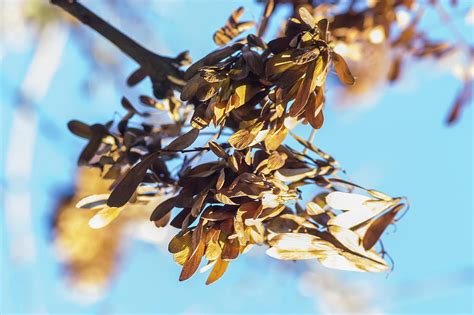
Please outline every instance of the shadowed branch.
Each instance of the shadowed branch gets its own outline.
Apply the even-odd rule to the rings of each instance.
[[[187,52],[181,54],[174,58],[165,57],[152,52],[142,46],[88,9],[77,1],[73,0],[51,0],[52,4],[56,5],[76,18],[84,24],[90,27],[116,46],[123,52],[138,63],[141,69],[138,70],[142,72],[142,78],[136,82],[129,84],[132,85],[137,83],[147,76],[151,78],[155,94],[159,98],[163,98],[167,96],[172,89],[180,90],[185,83],[182,72],[178,67],[190,62]]]

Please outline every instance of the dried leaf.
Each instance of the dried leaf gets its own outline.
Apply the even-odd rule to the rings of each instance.
[[[317,67],[317,64],[321,62],[319,57],[318,61],[314,61],[310,63],[308,67],[304,78],[300,88],[294,102],[290,108],[289,113],[290,116],[295,117],[299,116],[300,114],[304,112],[305,107],[308,101],[310,95],[313,91],[312,86],[314,81],[317,77],[317,75],[320,71],[320,67]]]
[[[173,254],[183,251],[191,245],[192,235],[193,234],[189,231],[182,235],[178,234],[174,236],[171,240],[168,245],[168,251]]]
[[[320,36],[321,40],[326,41],[327,41],[328,32],[329,24],[328,19],[324,18],[317,22],[318,29],[320,30]]]
[[[347,85],[352,85],[355,83],[355,79],[349,69],[343,57],[335,52],[330,53],[333,60],[334,66],[334,67],[338,76],[342,83],[346,84]]]
[[[287,156],[285,153],[281,153],[281,154],[276,151],[273,151],[268,158],[268,162],[266,167],[270,170],[277,170],[284,166]]]
[[[179,281],[183,281],[189,279],[197,270],[201,262],[202,258],[204,254],[205,246],[204,242],[201,239],[197,245],[197,246],[183,265],[183,266],[179,279]]]
[[[89,125],[77,120],[70,120],[67,125],[69,130],[74,134],[77,136],[87,139],[91,138],[93,133]]]
[[[212,65],[220,61],[229,56],[242,47],[243,44],[237,43],[230,46],[227,46],[212,52],[192,65],[185,71],[184,78],[188,80],[195,76],[200,68],[207,66]]]
[[[335,247],[328,242],[314,235],[303,233],[281,233],[273,237],[269,240],[269,244],[274,247],[287,251],[319,251],[330,250]]]
[[[274,80],[278,78],[282,74],[289,69],[295,65],[291,59],[291,51],[286,51],[275,55],[266,61],[265,68],[266,77],[270,80]]]
[[[293,182],[301,180],[305,178],[311,178],[315,176],[317,171],[317,169],[311,168],[307,168],[289,169],[283,168],[275,172],[275,178],[282,181],[287,182]]]
[[[349,271],[366,272],[379,272],[387,270],[389,268],[385,262],[381,263],[359,256],[347,252],[335,251],[330,251],[326,252],[320,257],[318,259],[323,266],[330,268]]]
[[[175,139],[162,150],[167,151],[179,151],[185,149],[191,145],[196,140],[199,135],[199,129],[192,128],[191,130]]]
[[[236,133],[229,137],[228,141],[234,148],[238,150],[242,150],[246,148],[251,145],[254,140],[256,139],[259,132],[262,128],[264,124],[260,123],[250,128],[252,129],[241,129],[236,132]]]
[[[154,223],[157,228],[161,228],[167,226],[171,219],[171,212],[168,212],[167,214],[160,219],[155,221],[154,222]]]
[[[274,130],[273,129],[265,139],[264,144],[265,142],[265,148],[269,151],[277,150],[286,137],[288,133],[288,129],[284,126],[281,127],[281,128]]]
[[[463,88],[457,96],[455,101],[450,111],[449,118],[448,116],[447,122],[448,124],[452,124],[459,119],[459,116],[462,109],[465,105],[469,104],[469,102],[472,98],[473,84],[474,81],[472,79],[465,82],[464,83]]]
[[[372,251],[368,251],[362,246],[362,242],[360,238],[356,233],[349,229],[342,227],[329,225],[329,231],[341,244],[352,252],[356,254],[363,259],[366,258],[364,261],[370,265],[380,265],[380,271],[385,270],[387,266],[385,261],[379,255]],[[345,255],[346,259],[349,256]]]
[[[293,251],[283,250],[275,247],[271,247],[266,250],[266,254],[271,257],[276,259],[283,260],[301,260],[312,259],[321,257],[321,252],[319,251]]]
[[[208,188],[203,190],[198,194],[194,200],[194,204],[192,206],[191,211],[191,215],[195,217],[197,217],[201,211],[203,204],[206,198],[209,191],[209,186]]]
[[[346,210],[350,210],[328,220],[328,225],[335,225],[347,228],[351,228],[365,222],[370,219],[378,215],[387,209],[395,205],[399,202],[399,199],[383,200],[377,200],[367,199],[363,201],[365,196],[338,192],[332,192],[326,197],[326,201],[329,206],[333,207],[335,205],[339,207],[335,209]],[[344,209],[340,209],[342,205]]]
[[[156,221],[161,219],[166,215],[175,207],[176,203],[177,197],[173,197],[164,201],[157,206],[152,213],[150,217],[150,221]]]
[[[399,79],[401,71],[402,60],[402,56],[400,55],[398,55],[392,62],[388,75],[388,80],[391,82],[393,82]]]
[[[104,125],[95,124],[90,126],[91,135],[90,135],[88,143],[81,153],[78,160],[78,166],[87,165],[94,156],[102,143],[103,140],[109,133],[107,129]]]
[[[128,77],[127,81],[127,85],[130,86],[134,86],[136,85],[146,78],[147,75],[144,69],[140,67],[136,70]]]
[[[188,101],[192,100],[195,95],[202,84],[207,84],[205,80],[198,74],[195,74],[194,76],[189,79],[181,92],[180,97],[181,101]]]
[[[230,260],[235,259],[238,257],[240,249],[240,245],[238,240],[236,239],[227,239],[225,242],[222,252],[221,257],[224,260]]]
[[[312,15],[306,8],[302,6],[299,10],[298,12],[301,19],[308,27],[312,29],[315,28],[316,24],[316,21]]]
[[[180,265],[184,265],[184,264],[187,260],[189,256],[190,251],[190,247],[186,247],[184,250],[173,254],[173,257],[174,261]]]
[[[138,186],[145,176],[147,171],[150,167],[154,160],[159,154],[159,151],[151,154],[144,159],[129,170],[127,174],[125,175],[112,192],[106,204],[111,207],[120,207],[127,203]]]
[[[271,15],[275,7],[274,0],[267,0],[264,10],[264,12],[259,26],[257,32],[257,36],[262,36],[266,30],[269,18]]]
[[[293,62],[298,65],[302,65],[310,62],[315,60],[320,54],[320,52],[318,48],[307,48],[303,49],[296,49],[292,52],[291,57]]]
[[[234,11],[227,21],[226,25],[214,33],[213,39],[216,44],[220,46],[224,45],[231,41],[234,38],[243,32],[254,26],[256,24],[253,22],[244,22],[238,23],[240,18],[244,11],[243,7],[239,7],[238,9]]]
[[[404,207],[403,203],[395,207],[386,213],[382,215],[372,222],[368,227],[364,235],[363,240],[363,247],[367,250],[373,247],[387,227],[389,225],[393,222],[397,213]]]
[[[212,270],[207,279],[206,284],[207,285],[211,284],[219,279],[225,272],[230,261],[221,259],[222,258],[218,258]]]
[[[319,215],[325,212],[317,203],[313,202],[308,202],[307,207],[306,205],[306,210],[309,215]]]
[[[220,193],[216,193],[214,196],[216,200],[217,200],[222,203],[229,205],[236,205],[236,203],[232,201],[229,197],[224,194]]]
[[[309,96],[308,105],[306,106],[305,115],[306,120],[309,122],[314,129],[318,129],[322,127],[324,120],[323,112],[322,111],[324,98],[322,88],[317,89],[317,94],[313,93]]]
[[[349,193],[336,191],[332,192],[326,196],[326,203],[331,207],[335,209],[342,210],[362,210],[366,208],[364,204],[366,201],[371,200],[369,197],[354,193]]]
[[[219,175],[219,176],[216,183],[216,189],[219,190],[222,188],[225,182],[225,170],[223,169],[221,169]]]
[[[212,206],[207,208],[206,209],[202,214],[201,217],[209,221],[223,221],[229,219],[234,218],[236,212],[229,209],[218,206]]]

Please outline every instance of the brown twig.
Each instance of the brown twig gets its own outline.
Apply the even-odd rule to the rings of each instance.
[[[75,0],[51,0],[51,3],[59,7],[93,29],[116,46],[123,52],[138,63],[142,69],[151,79],[155,88],[161,88],[165,90],[171,87],[179,88],[185,84],[182,73],[178,68],[180,61],[178,58],[170,58],[159,55],[148,50],[126,35],[101,18],[84,6]]]
[[[313,140],[316,133],[316,129],[312,129],[310,134],[308,138],[308,142],[311,143]],[[303,152],[303,154],[307,154],[308,149],[306,146]]]

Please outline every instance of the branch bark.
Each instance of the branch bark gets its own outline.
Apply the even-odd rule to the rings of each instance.
[[[123,52],[138,63],[143,71],[151,78],[156,96],[163,99],[167,91],[174,88],[179,90],[185,83],[183,76],[183,72],[179,69],[180,64],[188,58],[186,54],[181,54],[176,58],[165,57],[152,52],[145,48],[91,11],[76,0],[51,0],[51,3],[59,7],[73,16],[86,25],[90,27],[116,46]]]
[[[76,18],[84,24],[90,27],[100,34],[141,65],[145,64],[152,54],[151,52],[140,45],[132,39],[114,27],[81,4],[76,1],[62,0],[51,0],[51,3],[58,6]]]

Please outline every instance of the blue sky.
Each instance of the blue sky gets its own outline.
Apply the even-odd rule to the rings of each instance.
[[[131,241],[121,262],[122,267],[109,293],[98,303],[86,305],[75,303],[62,281],[60,269],[50,244],[49,220],[58,191],[67,190],[73,183],[75,161],[84,143],[67,132],[66,124],[69,119],[79,119],[90,123],[108,121],[114,111],[120,111],[119,100],[123,94],[132,98],[148,90],[146,83],[134,90],[122,86],[120,90],[109,79],[97,85],[97,91],[91,96],[86,96],[81,83],[91,72],[73,37],[69,37],[60,65],[47,94],[36,106],[41,107],[40,132],[35,144],[32,177],[26,188],[32,191],[33,216],[32,221],[36,244],[36,258],[31,264],[15,264],[10,255],[10,240],[5,224],[3,197],[0,219],[2,233],[1,304],[2,313],[68,313],[77,312],[100,313],[258,313],[310,313],[321,309],[316,307],[327,296],[315,289],[306,295],[301,295],[302,277],[308,276],[308,271],[325,274],[355,291],[367,289],[367,301],[383,313],[472,313],[473,276],[472,127],[472,105],[465,110],[459,123],[449,128],[443,122],[459,86],[458,81],[429,62],[411,62],[401,81],[391,86],[381,88],[380,97],[367,109],[359,99],[354,109],[343,110],[332,103],[337,92],[329,93],[324,127],[317,133],[315,143],[338,159],[354,182],[394,195],[406,195],[411,201],[411,210],[397,226],[384,239],[384,244],[395,261],[395,270],[388,276],[323,270],[316,262],[279,262],[264,256],[262,251],[243,256],[231,264],[225,276],[212,286],[204,286],[205,277],[198,275],[185,282],[178,282],[179,268],[165,251],[141,242]],[[145,11],[147,2],[137,1],[153,34],[129,34],[147,47],[160,53],[178,54],[186,45],[195,61],[206,54],[212,46],[212,35],[234,8],[244,4],[249,18],[260,16],[262,8],[251,1],[169,1],[151,1],[152,7]],[[2,196],[6,186],[4,169],[8,142],[11,132],[13,109],[16,103],[15,90],[24,77],[35,47],[30,45],[21,51],[4,54],[1,60],[0,83],[1,172]],[[83,1],[106,17],[107,11],[90,1]],[[127,22],[116,16],[110,20],[117,26],[126,26]],[[135,69],[133,62],[123,58],[127,72]],[[47,118],[57,127],[51,132],[43,117]],[[472,30],[465,29],[465,34],[472,42]],[[300,127],[297,132],[304,136],[309,130]],[[84,27],[80,31],[91,32]]]

